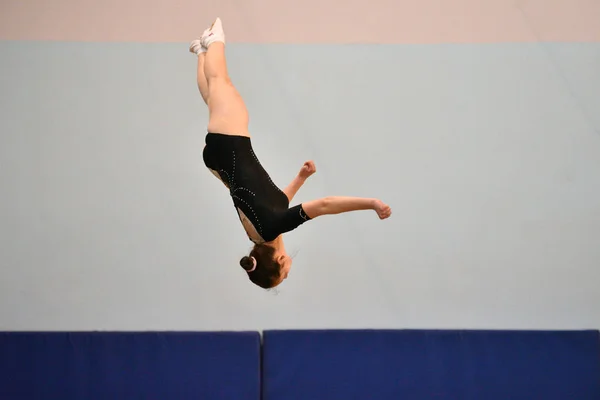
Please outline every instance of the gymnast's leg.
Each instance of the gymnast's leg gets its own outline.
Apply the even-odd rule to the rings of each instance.
[[[208,82],[204,73],[205,55],[207,54],[203,51],[198,54],[197,78],[197,84],[201,95],[205,103],[208,105],[209,97],[209,93]]]
[[[205,31],[200,40],[192,42],[189,50],[198,54],[198,86],[202,96],[209,108],[209,121],[208,132],[233,135],[250,136],[248,129],[249,116],[244,101],[229,77],[225,55],[225,37],[221,21],[218,17],[211,27]],[[201,44],[201,49],[197,46]]]

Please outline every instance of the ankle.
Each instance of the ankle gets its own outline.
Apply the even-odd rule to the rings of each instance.
[[[204,38],[202,43],[205,48],[207,49],[213,46],[214,45],[218,45],[216,46],[225,48],[225,40],[224,36],[212,34]]]

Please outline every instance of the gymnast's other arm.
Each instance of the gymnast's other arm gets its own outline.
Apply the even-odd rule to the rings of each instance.
[[[303,203],[302,207],[307,215],[311,219],[324,215],[330,215],[362,210],[374,210],[380,219],[385,219],[390,217],[392,213],[390,206],[384,203],[380,199],[370,198],[331,196]]]
[[[316,172],[316,167],[313,161],[306,161],[301,168],[298,174],[283,191],[286,195],[290,203],[302,185],[305,183],[306,179]]]

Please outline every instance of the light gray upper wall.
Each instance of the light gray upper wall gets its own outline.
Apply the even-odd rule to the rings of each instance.
[[[237,261],[251,248],[225,189],[204,167],[201,156],[208,115],[195,86],[195,61],[185,45],[170,45],[1,42],[0,75],[0,330],[145,329],[403,328],[600,328],[600,45],[306,46],[230,45],[228,52],[230,73],[249,106],[255,151],[278,185],[285,186],[306,159],[314,159],[319,171],[298,194],[299,201],[332,194],[380,197],[394,208],[393,218],[380,222],[372,211],[327,217],[310,222],[286,236],[288,251],[298,252],[290,278],[273,294],[250,284]]]

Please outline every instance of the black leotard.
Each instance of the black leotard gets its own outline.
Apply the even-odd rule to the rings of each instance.
[[[260,237],[252,237],[248,231],[249,239],[255,243],[270,242],[283,233],[291,231],[310,219],[306,214],[301,203],[290,208],[288,199],[285,193],[274,184],[269,175],[259,162],[253,150],[250,137],[228,135],[213,133],[207,133],[206,138],[206,146],[203,152],[203,158],[206,166],[217,174],[220,179],[228,188],[241,223],[244,215],[254,227]]]

